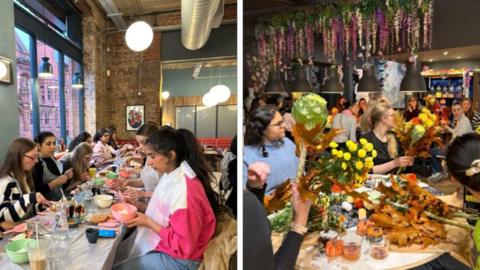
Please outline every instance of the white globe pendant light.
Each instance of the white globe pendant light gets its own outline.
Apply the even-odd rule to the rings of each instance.
[[[167,100],[170,96],[170,95],[169,91],[162,91],[162,92],[161,96],[163,100]]]
[[[218,103],[220,103],[224,102],[228,100],[231,94],[231,92],[229,88],[225,85],[220,84],[212,87],[209,92],[217,99]]]
[[[215,97],[211,92],[208,92],[203,96],[202,101],[205,107],[211,107],[217,105],[218,103],[217,99]]]
[[[153,40],[153,30],[150,25],[143,21],[137,21],[129,26],[126,32],[125,37],[126,42],[128,47],[132,50],[138,52],[144,51],[146,49],[150,46]]]

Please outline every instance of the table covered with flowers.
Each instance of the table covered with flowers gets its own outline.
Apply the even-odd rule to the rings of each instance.
[[[278,248],[282,241],[284,233],[289,230],[292,214],[291,208],[288,203],[291,197],[291,183],[295,182],[302,198],[312,200],[308,226],[309,232],[305,237],[297,262],[297,268],[306,269],[349,269],[406,269],[424,264],[446,253],[466,265],[472,266],[471,252],[473,245],[472,232],[474,228],[467,223],[467,219],[478,220],[477,213],[469,213],[463,209],[461,200],[454,194],[446,196],[439,196],[432,194],[433,189],[416,178],[415,174],[403,174],[403,168],[398,169],[397,174],[383,175],[370,175],[376,153],[371,143],[362,138],[358,142],[348,141],[342,149],[332,139],[342,131],[335,129],[324,132],[327,116],[326,101],[318,95],[309,94],[296,101],[291,112],[296,121],[293,133],[300,160],[296,178],[285,182],[264,200],[265,209],[269,212],[273,230],[272,239],[274,248]],[[429,157],[429,150],[433,143],[442,144],[435,123],[439,120],[425,108],[419,117],[407,122],[398,114],[395,118],[396,126],[395,131],[406,156]]]

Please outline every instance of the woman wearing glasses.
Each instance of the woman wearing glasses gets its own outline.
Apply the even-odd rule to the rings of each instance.
[[[93,148],[93,153],[92,162],[98,170],[104,167],[109,163],[113,162],[113,157],[115,153],[115,149],[111,147],[108,143],[109,143],[111,134],[110,134],[109,130],[105,128],[101,128],[95,133],[93,140],[95,144]]]
[[[64,170],[62,164],[54,158],[56,139],[55,135],[50,132],[42,132],[34,138],[38,146],[40,156],[39,161],[35,166],[33,172],[33,177],[35,186],[35,190],[41,192],[48,200],[59,201],[62,197],[62,193],[61,189],[63,184],[73,177],[72,169]]]
[[[3,164],[0,169],[0,224],[5,222],[15,222],[36,215],[37,211],[42,210],[40,204],[50,205],[49,201],[47,201],[41,193],[33,191],[32,179],[30,173],[38,160],[38,150],[35,143],[25,138],[18,138],[10,144]],[[0,230],[3,227],[0,225]]]
[[[373,148],[376,150],[377,154],[373,161],[374,161],[373,173],[378,174],[385,174],[399,167],[404,167],[411,166],[414,161],[414,157],[406,156],[401,156],[400,151],[401,149],[398,144],[394,134],[390,131],[395,127],[394,120],[394,114],[395,112],[391,106],[385,102],[378,102],[372,109],[370,115],[371,131],[363,135],[363,137],[373,144]]]
[[[269,105],[257,109],[249,116],[246,125],[243,172],[248,171],[248,167],[255,162],[267,163],[270,168],[270,174],[265,185],[258,183],[257,187],[254,181],[248,181],[248,187],[261,189],[266,188],[265,194],[269,194],[275,190],[278,186],[287,180],[294,180],[296,176],[296,170],[298,166],[298,159],[295,154],[295,144],[289,139],[285,137],[285,126],[282,115],[273,107]],[[243,180],[244,185],[247,185],[247,175],[244,173]]]

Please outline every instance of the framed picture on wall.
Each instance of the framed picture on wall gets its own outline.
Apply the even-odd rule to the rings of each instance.
[[[145,119],[144,114],[144,105],[129,105],[131,106],[126,106],[126,130],[129,131],[135,131],[139,129],[144,123]]]
[[[5,84],[13,84],[13,75],[12,60],[0,56],[0,83]]]

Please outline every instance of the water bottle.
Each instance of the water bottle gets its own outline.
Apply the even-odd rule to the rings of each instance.
[[[121,158],[120,150],[116,150],[116,154],[115,152],[116,155],[114,164],[116,165],[117,169],[118,172],[119,170],[119,169],[122,165],[123,162]]]
[[[55,213],[54,225],[53,230],[53,235],[54,239],[59,240],[64,240],[69,238],[69,228],[66,213],[66,204],[62,203],[60,207]]]

